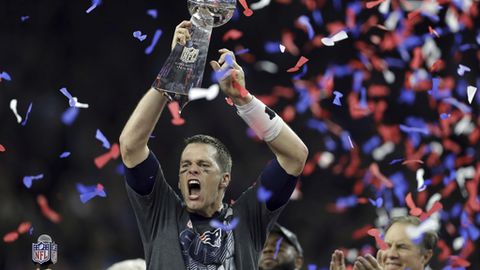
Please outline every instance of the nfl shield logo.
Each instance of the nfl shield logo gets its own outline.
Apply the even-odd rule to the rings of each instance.
[[[39,264],[42,264],[50,260],[50,243],[39,242],[37,243],[32,243],[32,261]]]
[[[182,54],[180,58],[183,62],[188,63],[194,63],[198,57],[199,49],[195,49],[194,47],[184,47]]]

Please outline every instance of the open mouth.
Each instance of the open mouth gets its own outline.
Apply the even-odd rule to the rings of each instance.
[[[196,179],[190,179],[192,180],[188,180],[188,186],[189,198],[192,199],[197,199],[199,196],[201,188],[200,181]]]

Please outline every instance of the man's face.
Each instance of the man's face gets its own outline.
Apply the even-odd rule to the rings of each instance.
[[[295,262],[297,255],[296,249],[292,246],[284,239],[278,233],[272,232],[269,236],[266,242],[263,250],[260,257],[259,264],[259,270],[295,270]]]
[[[423,270],[426,263],[431,256],[430,254],[422,254],[420,247],[414,244],[406,233],[406,228],[409,224],[402,223],[398,222],[393,224],[386,233],[385,237],[385,241],[389,248],[385,252],[385,265],[384,270],[404,270],[408,269],[413,270]]]
[[[182,154],[180,162],[179,177],[178,185],[180,189],[188,211],[200,214],[206,216],[211,216],[221,205],[223,197],[223,193],[228,183],[229,177],[229,173],[222,173],[220,168],[215,158],[217,151],[213,146],[201,143],[192,143],[187,145]]]

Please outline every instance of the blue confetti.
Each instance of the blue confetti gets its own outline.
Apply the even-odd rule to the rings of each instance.
[[[415,101],[416,96],[414,91],[406,90],[407,89],[402,89],[400,96],[399,101],[400,104],[404,103],[410,105],[412,105]]]
[[[212,219],[209,224],[213,227],[215,228],[219,228],[224,231],[230,231],[236,228],[236,227],[239,223],[239,218],[236,217],[232,219],[230,223],[226,224],[224,224],[221,222],[215,219]]]
[[[403,158],[399,159],[395,159],[393,160],[388,164],[392,165],[400,162],[402,162],[405,160]]]
[[[153,18],[155,18],[153,19],[157,18],[157,10],[155,9],[149,9],[148,11],[147,9],[147,14]]]
[[[354,195],[350,195],[352,196],[342,197],[341,197],[336,200],[336,204],[337,208],[344,208],[351,207],[357,205],[358,200],[356,196]]]
[[[325,146],[328,151],[333,151],[337,148],[337,144],[331,137],[327,136],[324,140]]]
[[[31,112],[33,103],[31,102],[29,106],[25,117],[23,122],[20,124],[23,126],[25,126],[27,122],[30,112]]]
[[[308,264],[307,269],[310,270],[317,270],[317,266],[314,264]]]
[[[405,204],[404,199],[409,189],[409,185],[404,176],[401,172],[398,172],[388,177],[392,182],[395,188],[393,190],[395,196],[401,205],[404,206]]]
[[[405,62],[401,59],[387,57],[383,59],[387,64],[389,68],[393,68],[394,67],[402,69],[405,67]]]
[[[425,127],[421,128],[415,127],[411,127],[404,125],[400,124],[400,130],[407,133],[423,133],[421,134],[427,135],[429,134],[429,130]]]
[[[280,43],[277,41],[270,41],[265,43],[264,48],[265,51],[271,54],[280,52]]]
[[[342,106],[340,99],[342,96],[343,98],[343,94],[341,92],[335,91],[332,93],[336,96],[335,97],[333,101],[333,105],[334,104],[338,106]]]
[[[446,119],[450,117],[451,115],[452,114],[443,113],[441,114],[440,115],[441,120],[442,119]]]
[[[283,237],[281,237],[277,240],[276,245],[276,246],[273,258],[275,260],[277,257],[278,253],[280,249],[281,244],[283,240]]]
[[[313,19],[316,24],[316,25],[320,26],[323,25],[324,21],[323,22],[323,17],[320,10],[318,9],[317,9],[313,11],[312,14]]]
[[[22,22],[23,22],[29,19],[31,17],[27,16],[21,16],[20,18]]]
[[[110,149],[111,146],[109,141],[107,139],[99,129],[97,129],[96,132],[96,134],[95,138],[102,142],[102,146],[107,149]]]
[[[59,157],[61,158],[65,158],[70,156],[72,154],[69,152],[63,152]]]
[[[80,199],[82,203],[85,203],[97,196],[101,197],[105,197],[107,196],[102,186],[99,184],[91,186],[86,186],[80,183],[77,183],[76,186],[77,191],[80,193]]]
[[[145,33],[143,36],[141,31],[134,31],[133,33],[133,37],[139,40],[140,41],[144,41],[147,37],[147,36]]]
[[[459,67],[457,69],[457,73],[458,75],[463,76],[465,72],[469,72],[472,70],[469,67],[459,64]]]
[[[43,179],[44,175],[42,174],[38,174],[40,175],[32,176],[24,176],[23,179],[23,184],[28,188],[30,188],[32,186],[32,182],[35,180],[38,180]]]
[[[299,17],[298,20],[299,23],[306,27],[308,34],[310,40],[312,40],[314,36],[314,31],[312,25],[311,25],[308,17],[304,15],[303,15]]]
[[[452,105],[456,107],[462,111],[462,112],[467,113],[471,113],[471,108],[465,104],[460,102],[454,98],[450,97],[450,98],[443,99],[443,101]]]
[[[367,103],[367,95],[365,87],[364,86],[361,90],[361,95],[359,104],[360,108],[366,109],[368,108]]]
[[[32,235],[34,230],[33,226],[31,227],[30,227],[29,231],[29,235]]]
[[[86,11],[87,15],[89,13],[99,5],[102,3],[102,0],[92,0],[91,3],[92,3],[91,5]]]
[[[351,143],[350,135],[348,131],[342,131],[340,135],[340,136],[344,150],[348,151],[353,147]]]
[[[362,86],[363,76],[363,72],[359,71],[358,71],[354,73],[353,78],[353,91],[356,93],[358,93],[360,90]]]
[[[61,117],[62,121],[65,125],[70,126],[76,119],[80,110],[78,108],[74,107],[70,107],[63,113]]]
[[[235,55],[241,55],[249,52],[251,50],[247,48],[244,49],[235,51]]]
[[[380,145],[381,141],[380,137],[378,136],[374,136],[371,138],[362,145],[362,149],[363,153],[367,154],[372,152],[376,147]]]
[[[322,121],[315,119],[309,119],[307,122],[307,127],[308,127],[315,130],[319,131],[321,133],[325,133],[329,130],[328,129],[325,123]]]
[[[149,55],[150,54],[152,53],[155,46],[160,38],[162,34],[162,30],[158,29],[157,29],[152,39],[152,41],[150,45],[145,50],[145,54]]]
[[[273,192],[268,190],[262,186],[259,186],[258,190],[257,191],[257,197],[259,202],[266,202],[270,199],[273,194]]]
[[[372,205],[378,207],[376,208],[381,208],[383,205],[383,199],[380,197],[379,196],[376,200],[370,199],[369,200]]]
[[[296,105],[296,111],[300,114],[302,114],[306,112],[309,107],[311,102],[311,98],[309,94],[307,89],[298,87],[297,88],[297,84],[295,88],[298,93],[299,93],[299,97],[298,101]]]
[[[1,73],[0,74],[0,78],[8,81],[11,81],[11,77],[7,72],[3,72]]]

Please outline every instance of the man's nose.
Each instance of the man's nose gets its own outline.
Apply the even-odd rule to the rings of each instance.
[[[198,166],[194,164],[190,166],[188,170],[189,173],[193,175],[195,175],[199,174],[200,170],[199,171],[199,166]]]

